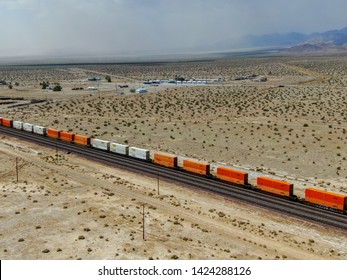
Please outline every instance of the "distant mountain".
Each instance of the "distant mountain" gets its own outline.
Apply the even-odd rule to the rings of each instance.
[[[282,50],[282,52],[291,53],[303,53],[301,54],[308,53],[318,53],[316,52],[323,53],[332,53],[347,52],[347,47],[332,44],[324,43],[317,43],[309,44],[311,43],[306,43],[304,44],[298,45]]]
[[[332,30],[321,33],[304,34],[295,32],[282,34],[276,33],[272,34],[268,34],[260,36],[245,36],[244,41],[245,47],[274,47],[272,46],[281,47],[291,47],[299,45],[303,45],[305,47],[302,47],[306,49],[311,48],[314,50],[313,45],[317,45],[317,51],[320,48],[325,48],[329,45],[347,47],[347,27],[340,30]]]
[[[299,45],[291,47],[285,50],[288,52],[299,53],[315,52],[322,51],[324,50],[324,47],[319,45],[309,44],[301,44],[303,45]]]
[[[308,35],[303,34],[294,32],[290,33],[288,33],[282,34],[276,33],[268,34],[260,36],[256,36],[250,35],[251,36],[246,36],[244,40],[246,47],[268,47],[272,46],[281,47],[287,47],[295,45],[305,41],[309,38]]]
[[[305,42],[315,44],[323,43],[330,44],[338,46],[347,46],[347,26],[346,28],[339,30],[333,30],[322,33],[315,33],[311,34],[309,39]]]

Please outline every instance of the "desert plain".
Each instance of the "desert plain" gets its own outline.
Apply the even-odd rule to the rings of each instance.
[[[346,142],[347,116],[346,102],[347,65],[345,56],[338,55],[294,56],[276,56],[262,57],[238,57],[197,61],[119,64],[27,66],[0,66],[0,79],[12,83],[12,89],[5,85],[0,86],[0,116],[5,117],[144,148],[166,152],[210,162],[212,166],[223,165],[248,172],[251,183],[255,184],[256,177],[262,175],[293,182],[296,196],[303,197],[305,188],[312,187],[347,194]],[[112,168],[66,153],[53,150],[0,134],[0,168],[1,206],[0,259],[347,259],[347,238],[345,232],[308,222],[201,191],[176,185],[171,182],[160,181],[160,196],[156,192],[156,180],[130,171]],[[143,80],[172,79],[176,77],[188,79],[219,79],[220,82],[208,84],[162,84],[158,86],[146,86],[150,92],[136,95],[133,90],[143,86]],[[62,91],[56,92],[42,88],[42,82],[62,85]],[[20,165],[20,179],[16,183],[15,164],[16,157]],[[266,82],[255,82],[251,76],[266,76]],[[145,208],[145,240],[142,232],[143,204]],[[90,76],[100,76],[102,81],[87,81]],[[106,75],[111,77],[111,83],[104,79]]]

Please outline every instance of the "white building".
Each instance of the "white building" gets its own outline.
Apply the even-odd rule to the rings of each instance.
[[[138,90],[137,88],[135,92],[138,93],[146,93],[149,91],[145,88],[138,88]]]

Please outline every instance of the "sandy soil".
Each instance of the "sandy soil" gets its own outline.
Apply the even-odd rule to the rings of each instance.
[[[43,98],[43,103],[15,108],[0,104],[3,116],[89,135],[95,137],[155,150],[167,151],[179,155],[222,164],[249,171],[252,183],[260,173],[297,183],[297,195],[302,196],[304,188],[312,186],[341,193],[347,193],[346,147],[347,114],[345,97],[347,81],[345,57],[327,57],[285,57],[181,63],[161,63],[125,65],[93,65],[73,67],[18,69],[1,68],[0,73],[13,81],[20,80],[20,85],[11,90],[4,86],[0,86],[0,96],[24,97],[30,100]],[[177,76],[203,78],[214,78],[223,77],[226,82],[222,85],[192,86],[162,85],[158,87],[149,87],[151,93],[141,96],[130,93],[130,89],[140,87],[144,79],[171,78]],[[100,76],[108,74],[114,79],[110,84],[104,80],[98,83],[99,91],[72,91],[76,84],[82,84],[85,89],[96,83],[84,81],[90,76]],[[63,87],[63,93],[47,92],[39,88],[38,82],[51,79],[59,80]],[[253,74],[264,75],[269,79],[264,83],[257,83],[250,80],[235,81],[238,76]],[[130,88],[116,90],[115,86],[126,82]],[[121,90],[125,95],[115,94]]]
[[[0,67],[0,80],[12,81],[13,88],[0,84],[0,115],[37,124],[154,150],[166,151],[184,157],[191,157],[211,162],[212,166],[225,165],[248,172],[252,184],[258,175],[264,175],[294,182],[296,195],[303,198],[304,188],[312,186],[341,193],[347,193],[346,143],[347,116],[346,105],[347,66],[345,57],[292,57],[253,58],[192,62],[62,66]],[[156,180],[120,170],[113,169],[66,154],[55,155],[53,151],[5,137],[0,142],[1,210],[1,258],[6,259],[113,259],[169,259],[173,258],[188,259],[285,259],[346,258],[346,238],[344,234],[229,200],[162,182],[160,196],[156,196]],[[171,79],[177,76],[189,78],[224,78],[225,83],[202,86],[164,85],[149,87],[150,93],[143,95],[132,94],[130,90],[143,86],[142,81],[153,79]],[[42,81],[62,84],[63,92],[42,90],[40,85]],[[235,79],[241,76],[253,74],[265,76],[269,79],[264,83]],[[107,75],[112,77],[112,82],[88,82],[87,77]],[[146,203],[146,241],[142,240],[142,206]],[[14,158],[20,158],[20,183],[15,183]],[[86,90],[89,86],[98,87],[97,91]],[[122,89],[115,86],[126,84],[130,87]],[[71,90],[82,86],[84,90]]]
[[[1,207],[0,212],[1,227],[0,232],[0,259],[347,259],[347,239],[345,233],[264,210],[193,189],[188,189],[166,182],[160,181],[160,195],[157,195],[157,180],[126,171],[112,168],[72,155],[52,150],[9,137],[1,137],[0,144]],[[142,239],[142,205],[145,205],[145,240]],[[15,158],[19,159],[19,182],[16,183]]]

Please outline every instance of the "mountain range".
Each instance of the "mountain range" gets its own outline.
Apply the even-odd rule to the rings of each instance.
[[[279,33],[268,34],[259,36],[255,36],[251,35],[243,38],[243,43],[244,47],[250,48],[265,47],[277,47],[290,48],[287,50],[300,51],[314,51],[321,51],[326,49],[347,50],[347,27],[340,30],[331,30],[321,33],[304,34],[295,32],[281,34]]]

